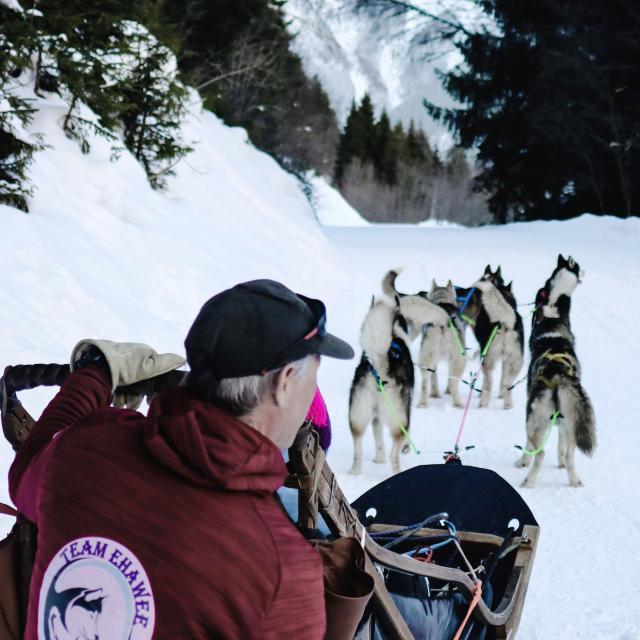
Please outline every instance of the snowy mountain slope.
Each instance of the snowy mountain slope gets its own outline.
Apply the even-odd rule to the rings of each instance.
[[[0,205],[0,268],[5,276],[0,283],[1,354],[3,363],[65,361],[74,342],[85,336],[96,335],[150,342],[160,350],[182,351],[182,340],[195,313],[210,295],[239,281],[261,277],[278,277],[294,288],[308,287],[326,294],[318,275],[335,272],[336,254],[320,231],[314,214],[294,178],[282,171],[272,158],[255,150],[248,142],[245,130],[226,128],[216,117],[194,105],[183,129],[185,138],[194,142],[195,151],[180,163],[167,195],[152,191],[140,166],[127,151],[117,162],[110,162],[110,147],[101,139],[93,139],[91,154],[83,156],[76,143],[67,139],[58,125],[65,105],[53,98],[36,102],[40,109],[30,129],[44,134],[50,148],[37,155],[30,174],[36,190],[29,215]],[[42,409],[46,391],[33,391],[36,412]],[[3,447],[0,454],[4,467],[12,455]]]
[[[25,362],[65,361],[75,342],[87,336],[148,342],[160,350],[183,351],[182,340],[198,308],[210,295],[241,280],[271,276],[306,294],[323,298],[328,306],[328,328],[357,346],[360,324],[384,273],[391,267],[405,266],[397,285],[406,292],[428,287],[432,278],[469,286],[488,264],[501,265],[520,303],[528,303],[553,268],[558,252],[571,253],[587,271],[574,296],[572,318],[585,386],[594,401],[600,442],[592,460],[577,455],[577,469],[586,486],[579,490],[568,488],[566,473],[554,467],[556,434],[552,435],[537,489],[521,492],[543,527],[518,639],[528,640],[556,638],[640,639],[636,586],[639,564],[636,549],[640,525],[635,506],[640,467],[635,461],[640,435],[635,426],[640,400],[633,387],[640,350],[635,343],[639,305],[632,286],[640,277],[637,254],[640,220],[586,216],[567,222],[543,222],[471,229],[447,226],[408,226],[320,227],[296,183],[272,159],[247,144],[244,131],[226,128],[212,115],[193,106],[184,127],[185,138],[193,143],[196,151],[179,164],[166,194],[151,191],[138,164],[125,152],[118,162],[109,162],[109,149],[98,139],[86,156],[58,128],[63,105],[52,99],[43,102],[31,129],[45,133],[50,149],[38,154],[31,174],[37,188],[30,215],[0,206],[1,271],[0,354],[1,365]],[[495,398],[488,410],[471,409],[461,444],[477,447],[463,454],[464,463],[492,468],[516,487],[524,474],[512,465],[517,456],[514,444],[523,444],[525,391],[523,383],[514,390],[515,409],[504,412]],[[389,466],[373,464],[373,435],[366,434],[363,476],[347,475],[353,451],[347,421],[348,392],[356,363],[325,360],[318,376],[331,413],[334,436],[329,458],[347,495],[352,499],[389,474]],[[401,466],[441,463],[441,452],[452,446],[462,414],[443,398],[428,409],[414,409],[411,433],[422,453],[403,456]],[[26,406],[37,415],[53,392],[43,389],[21,394]],[[320,218],[328,221],[345,204],[336,197],[319,198]],[[13,455],[8,445],[0,445],[0,473],[5,475]],[[1,499],[7,500],[6,483],[0,483]]]
[[[434,23],[429,29],[434,39],[426,43],[422,41],[425,21],[415,14],[394,17],[377,15],[372,11],[354,12],[355,0],[288,0],[284,9],[290,21],[289,30],[294,34],[293,49],[302,58],[307,75],[318,76],[341,123],[345,121],[353,100],[359,101],[365,93],[369,93],[378,112],[385,108],[393,121],[400,121],[408,125],[412,119],[423,127],[433,144],[442,150],[451,146],[451,137],[447,130],[428,115],[423,105],[424,97],[443,107],[454,105],[452,100],[444,90],[435,70],[448,71],[462,60],[452,45],[437,40],[438,24]],[[475,5],[467,0],[419,0],[414,4],[446,19],[458,20],[467,28],[474,29],[485,21]]]

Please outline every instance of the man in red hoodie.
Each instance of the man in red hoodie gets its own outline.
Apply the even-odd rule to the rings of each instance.
[[[241,284],[208,300],[193,323],[185,342],[190,370],[182,387],[164,391],[154,399],[147,417],[133,410],[109,407],[116,387],[144,380],[179,366],[184,360],[172,354],[160,355],[145,345],[86,340],[78,344],[72,355],[72,372],[19,450],[10,471],[10,493],[18,509],[38,525],[38,548],[31,585],[26,639],[168,639],[323,638],[325,626],[321,561],[281,510],[274,496],[287,474],[279,449],[289,448],[313,398],[320,355],[349,359],[354,353],[347,344],[326,332],[324,304],[297,294],[275,281],[259,280]]]

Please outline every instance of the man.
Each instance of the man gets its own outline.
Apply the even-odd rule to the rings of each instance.
[[[153,401],[147,418],[134,410],[110,408],[111,395],[118,387],[151,378],[179,366],[185,361],[172,354],[160,355],[145,345],[89,340],[79,342],[72,355],[72,372],[20,448],[10,471],[10,493],[18,509],[38,524],[38,549],[31,586],[26,639],[88,637],[96,639],[323,638],[325,628],[321,561],[287,518],[273,496],[287,473],[279,449],[290,447],[312,401],[321,354],[344,359],[354,357],[350,346],[326,332],[323,302],[296,294],[275,281],[259,280],[240,284],[210,299],[202,308],[184,341],[190,370],[183,387],[163,391]]]

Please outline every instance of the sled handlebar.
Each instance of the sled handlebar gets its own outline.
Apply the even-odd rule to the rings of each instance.
[[[6,367],[4,374],[4,380],[5,386],[9,392],[18,392],[43,386],[61,386],[70,373],[70,364],[61,364],[51,363],[46,364],[18,365]],[[167,388],[178,386],[186,372],[178,370],[173,370],[155,377],[140,381],[130,385],[121,386],[116,389],[116,393],[137,394],[143,394],[156,393]]]

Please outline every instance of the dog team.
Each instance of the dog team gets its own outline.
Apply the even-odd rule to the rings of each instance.
[[[502,366],[498,394],[506,410],[513,407],[512,391],[524,362],[524,326],[510,282],[506,285],[499,266],[494,272],[489,264],[480,279],[469,288],[455,287],[450,280],[442,287],[433,280],[430,290],[407,295],[396,290],[396,280],[401,270],[390,270],[382,280],[382,296],[374,296],[361,328],[360,342],[363,352],[355,373],[349,396],[349,423],[354,445],[353,475],[361,473],[363,454],[362,440],[368,425],[372,425],[375,443],[375,462],[384,463],[386,459],[383,429],[389,427],[392,440],[390,459],[393,474],[400,471],[399,455],[408,445],[416,366],[421,370],[421,383],[418,407],[427,407],[431,398],[441,398],[437,372],[438,362],[445,361],[448,366],[448,380],[445,391],[455,407],[468,408],[459,391],[467,360],[466,327],[471,327],[478,345],[482,378],[479,407],[489,406],[497,364]],[[544,458],[544,446],[554,425],[558,425],[558,466],[567,470],[571,487],[583,486],[575,471],[574,458],[576,447],[589,456],[596,446],[593,406],[580,381],[580,368],[570,323],[571,296],[584,274],[575,260],[559,255],[554,271],[536,295],[529,341],[530,361],[527,376],[526,445],[516,467],[532,466],[522,485],[526,488],[534,486]],[[420,336],[419,361],[412,361],[410,344]]]

